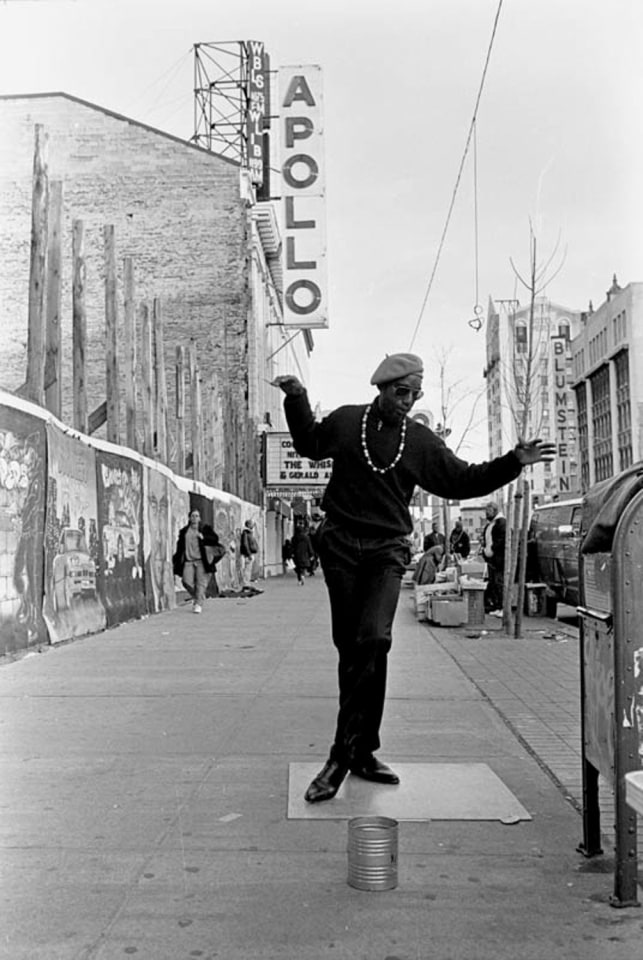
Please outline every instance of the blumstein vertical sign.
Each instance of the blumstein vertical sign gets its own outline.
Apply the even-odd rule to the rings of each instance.
[[[573,409],[570,389],[570,363],[571,359],[569,341],[561,337],[552,337],[550,341],[551,347],[551,367],[553,374],[553,408],[555,421],[553,439],[556,444],[556,459],[558,479],[558,493],[567,493],[571,491],[573,479],[571,470],[572,462],[575,457],[575,449],[573,423]]]
[[[285,325],[300,328],[327,328],[328,322],[326,267],[325,181],[323,157],[322,95],[321,68],[315,65],[279,67],[280,152],[281,156],[283,232],[284,240],[283,269],[283,308]]]

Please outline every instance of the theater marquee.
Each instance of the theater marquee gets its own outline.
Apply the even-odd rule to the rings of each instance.
[[[299,328],[327,328],[328,322],[326,267],[325,192],[325,175],[323,155],[322,98],[321,67],[313,65],[279,67],[279,99],[283,229],[284,241],[283,274],[284,278],[283,295],[284,325]]]
[[[265,433],[265,482],[267,488],[276,487],[300,488],[316,487],[324,487],[330,478],[332,466],[332,459],[313,461],[298,454],[293,447],[292,440],[288,433]]]

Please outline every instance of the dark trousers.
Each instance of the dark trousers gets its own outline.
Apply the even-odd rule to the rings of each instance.
[[[484,596],[485,610],[488,612],[492,610],[503,610],[504,581],[504,566],[496,566],[493,561],[487,560],[488,581]]]
[[[356,537],[327,519],[323,524],[319,540],[319,555],[330,599],[333,642],[338,652],[339,707],[335,739],[330,755],[340,762],[349,764],[353,758],[365,757],[380,747],[379,731],[385,702],[388,653],[392,643],[392,626],[400,592],[401,581],[409,556],[408,542],[405,537],[368,539]]]

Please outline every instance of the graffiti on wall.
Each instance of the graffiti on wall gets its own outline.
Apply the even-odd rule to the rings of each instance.
[[[144,497],[145,503],[144,548],[145,590],[149,612],[157,612],[173,608],[175,604],[175,595],[172,565],[171,503],[168,478],[162,472],[146,467],[144,471]]]
[[[33,413],[32,406],[6,394],[0,406],[0,656],[49,642],[55,643],[173,607],[180,581],[173,577],[171,560],[180,528],[188,521],[191,497],[196,499],[205,520],[213,526],[227,550],[213,578],[211,596],[238,596],[243,583],[239,544],[244,521],[253,519],[259,546],[255,570],[260,574],[263,550],[261,508],[205,487],[202,493],[192,493],[166,470],[130,459],[125,451],[109,451]]]
[[[98,503],[98,532],[101,556],[98,574],[99,589],[105,606],[108,626],[140,617],[146,613],[143,573],[143,525],[142,466],[122,456],[101,451],[96,452],[96,468]]]
[[[43,610],[52,643],[105,629],[105,611],[98,594],[97,572],[100,560],[98,532],[95,457],[95,450],[75,438],[67,435],[54,425],[47,424],[48,469],[44,564],[44,595]]]
[[[45,435],[43,423],[21,411],[2,406],[0,410],[0,653],[4,654],[47,641],[47,632],[42,613],[43,571],[42,567],[43,533],[45,502]]]

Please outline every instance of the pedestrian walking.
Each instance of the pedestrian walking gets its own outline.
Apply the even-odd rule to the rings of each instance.
[[[554,446],[537,439],[518,444],[512,451],[487,463],[470,464],[458,458],[432,430],[407,416],[422,393],[423,363],[414,354],[400,353],[385,357],[370,379],[377,392],[369,403],[339,407],[319,422],[315,420],[304,385],[294,376],[279,377],[275,382],[285,394],[284,408],[295,451],[313,461],[332,458],[333,466],[321,506],[326,515],[318,535],[318,549],[330,600],[333,641],[338,653],[339,710],[334,738],[327,761],[305,792],[307,802],[320,802],[333,798],[348,772],[376,783],[395,784],[400,780],[392,769],[375,757],[385,701],[387,660],[392,640],[392,627],[403,575],[410,560],[409,536],[412,530],[409,504],[417,486],[440,497],[463,499],[486,495],[517,478],[524,465],[552,459]]]
[[[483,530],[481,550],[487,565],[487,585],[484,596],[485,611],[493,616],[502,616],[504,597],[504,584],[506,525],[506,519],[499,511],[498,504],[491,502],[484,507],[487,522]]]
[[[293,560],[298,583],[302,587],[304,584],[304,574],[311,575],[315,558],[315,553],[304,517],[297,517],[295,523],[295,530],[291,542]]]
[[[173,569],[175,574],[181,578],[183,585],[193,601],[193,613],[201,614],[210,579],[215,569],[216,564],[223,554],[224,550],[215,531],[210,525],[202,523],[199,509],[195,509],[190,512],[188,524],[179,531],[176,547],[173,557]],[[210,558],[208,554],[208,548],[212,548]]]

